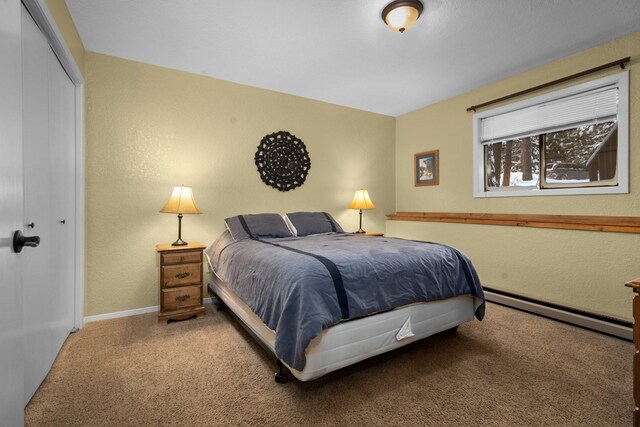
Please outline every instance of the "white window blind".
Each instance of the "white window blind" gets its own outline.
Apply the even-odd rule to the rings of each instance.
[[[618,113],[618,85],[611,85],[536,105],[480,119],[480,139],[482,143],[494,142],[571,128],[588,123],[615,119]]]

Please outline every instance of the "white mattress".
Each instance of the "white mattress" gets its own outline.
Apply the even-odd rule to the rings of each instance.
[[[464,295],[445,300],[413,304],[382,313],[340,323],[325,330],[318,336],[312,340],[306,351],[306,365],[302,371],[291,368],[283,362],[295,377],[302,381],[312,380],[325,374],[451,328],[473,319],[475,309],[482,301],[470,295]],[[267,327],[263,322],[211,269],[213,281],[209,285],[215,293],[253,332],[275,355],[275,332]]]

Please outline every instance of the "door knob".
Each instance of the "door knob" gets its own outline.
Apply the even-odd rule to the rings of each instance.
[[[35,223],[33,222],[31,222],[27,224],[27,227],[33,228],[35,227]]]
[[[64,219],[63,219],[59,221],[61,224],[66,224],[66,220]]]
[[[21,252],[24,246],[31,247],[37,247],[40,243],[40,236],[24,236],[20,230],[16,230],[13,236],[13,248],[14,252],[19,253]]]

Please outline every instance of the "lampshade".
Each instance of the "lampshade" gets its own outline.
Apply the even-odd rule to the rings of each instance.
[[[370,198],[367,190],[361,189],[357,190],[352,201],[349,206],[349,209],[374,209],[375,207],[374,203],[372,202]]]
[[[171,196],[165,206],[159,211],[163,213],[188,214],[200,214],[202,213],[198,207],[193,196],[192,189],[191,187],[181,186],[175,186]]]
[[[423,10],[423,5],[421,1],[417,0],[396,0],[387,5],[382,12],[382,19],[393,31],[402,33],[412,27],[417,21]]]

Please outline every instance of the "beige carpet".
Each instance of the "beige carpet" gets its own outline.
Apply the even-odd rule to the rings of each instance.
[[[283,385],[274,382],[275,364],[269,355],[259,347],[227,313],[217,312],[208,304],[205,319],[158,325],[154,314],[91,323],[68,339],[50,373],[25,410],[26,426],[215,426],[219,425],[278,426],[300,425],[373,426],[631,426],[632,402],[632,344],[496,305],[489,304],[485,321],[464,324],[457,333],[435,336],[308,383],[293,381]]]

